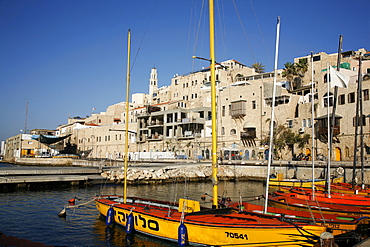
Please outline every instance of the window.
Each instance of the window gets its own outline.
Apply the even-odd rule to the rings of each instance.
[[[324,107],[328,107],[328,103],[329,101],[329,106],[333,106],[333,94],[331,93],[330,92],[328,97],[328,95],[327,92],[326,95],[325,93],[323,97],[324,101]]]
[[[252,109],[256,109],[256,101],[254,99],[252,102]]]
[[[225,111],[225,106],[222,106],[222,117],[225,117],[225,113],[226,109]]]
[[[319,54],[318,56],[314,56],[313,59],[314,63],[316,61],[320,61],[321,60],[321,56]]]
[[[225,135],[225,128],[223,126],[221,129],[221,135]]]
[[[246,114],[246,100],[241,100],[239,101],[231,102],[231,116],[234,117],[241,116],[245,116]]]
[[[293,120],[287,120],[287,127],[289,128],[293,128]]]
[[[366,116],[364,115],[361,116],[363,117],[359,117],[358,122],[358,126],[366,126]],[[353,125],[355,128],[356,124],[356,117],[354,117],[353,120]]]
[[[328,81],[327,77],[328,79],[328,74],[325,74],[324,77],[324,83],[327,83]]]
[[[307,127],[306,124],[306,119],[303,119],[302,122],[302,127]]]
[[[299,116],[299,105],[297,104],[295,108],[295,118],[298,118]]]
[[[311,123],[311,119],[309,117],[307,120],[307,127],[312,127]]]
[[[345,95],[343,94],[341,95],[339,95],[338,98],[338,104],[340,105],[344,105],[345,103]]]
[[[236,135],[236,130],[235,129],[231,129],[230,132],[231,135]]]
[[[365,89],[364,91],[363,89],[363,99],[364,101],[368,101],[369,99],[369,89]]]
[[[349,93],[348,96],[348,103],[354,103],[355,101],[355,93],[353,92],[351,93]]]

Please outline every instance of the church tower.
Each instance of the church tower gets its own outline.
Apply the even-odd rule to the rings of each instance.
[[[154,66],[151,70],[150,77],[149,92],[149,96],[150,102],[148,103],[152,104],[154,103],[152,99],[156,97],[158,95],[155,95],[158,88],[158,82],[157,75],[157,71],[155,67]]]

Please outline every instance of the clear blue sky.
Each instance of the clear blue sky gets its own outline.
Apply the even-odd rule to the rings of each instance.
[[[91,114],[91,110],[94,106],[97,112],[104,111],[108,106],[125,100],[125,87],[127,48],[127,29],[132,30],[132,50],[131,93],[142,92],[147,93],[150,69],[155,66],[158,70],[159,86],[169,85],[174,74],[184,74],[208,66],[207,62],[191,60],[192,55],[209,57],[208,43],[207,4],[202,13],[202,1],[198,0],[157,0],[130,1],[126,0],[0,0],[0,114],[1,118],[0,133],[0,141],[17,134],[25,127],[25,105],[28,100],[28,130],[38,128],[55,129],[58,125],[67,123],[68,116],[79,116],[84,117]],[[370,4],[369,0],[298,1],[216,0],[216,61],[234,59],[247,65],[257,62],[263,63],[268,71],[272,71],[275,49],[276,19],[281,15],[281,26],[279,60],[279,68],[283,68],[286,62],[292,62],[294,57],[306,55],[312,51],[332,53],[337,52],[339,35],[343,35],[343,50],[370,49]]]

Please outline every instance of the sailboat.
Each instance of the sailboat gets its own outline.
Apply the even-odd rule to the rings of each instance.
[[[263,206],[257,205],[247,202],[237,202],[231,203],[228,206],[238,208],[242,212],[246,212],[252,214],[263,216],[268,216],[278,218],[283,218],[293,222],[302,222],[318,224],[324,226],[328,227],[328,231],[329,231],[335,236],[347,233],[365,229],[369,229],[369,217],[353,216],[344,216],[332,214],[326,214],[323,212],[318,213],[314,212],[301,211],[288,209],[272,207],[268,207],[266,215],[263,211]]]
[[[324,195],[319,196],[315,194],[315,198],[310,194],[306,194],[298,193],[294,191],[289,192],[275,191],[274,193],[275,195],[287,197],[292,198],[302,199],[308,201],[312,201],[314,200],[319,203],[324,202],[324,203],[350,206],[359,207],[370,207],[370,200],[362,200],[354,198],[355,197],[347,198],[343,195],[339,196],[334,196],[330,195],[322,196]]]
[[[273,218],[263,217],[242,213],[232,208],[220,208],[218,202],[217,155],[216,101],[215,64],[214,41],[214,6],[213,1],[209,1],[210,39],[210,61],[212,109],[212,165],[213,199],[212,209],[200,207],[199,201],[184,199],[180,198],[177,204],[169,202],[132,197],[127,197],[127,183],[125,178],[123,196],[111,195],[102,195],[95,198],[96,206],[101,215],[105,216],[107,225],[115,223],[125,227],[127,234],[138,232],[166,240],[177,242],[179,246],[191,245],[210,246],[292,246],[313,245],[318,239],[320,234],[326,231],[326,227],[304,223],[292,223]],[[127,172],[128,137],[126,133],[125,177]],[[130,58],[128,54],[127,85],[129,85]],[[126,95],[126,101],[128,102],[128,97],[129,86],[127,86]],[[126,103],[126,118],[128,117],[128,103]],[[126,119],[126,129],[128,130],[128,119]],[[130,31],[128,41],[130,45]]]

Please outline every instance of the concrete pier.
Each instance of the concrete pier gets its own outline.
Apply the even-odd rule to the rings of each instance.
[[[33,166],[29,167],[5,167],[0,170],[0,186],[30,187],[32,184],[41,183],[50,183],[54,182],[61,183],[68,183],[73,186],[74,185],[78,185],[82,183],[92,182],[96,180],[100,181],[104,178],[100,177],[101,171],[99,168],[95,167],[40,167]]]

